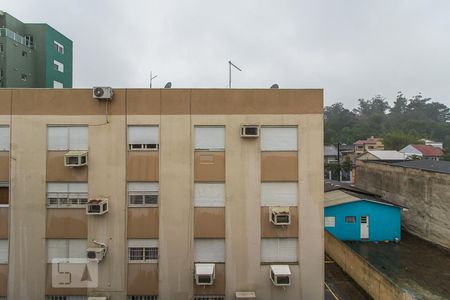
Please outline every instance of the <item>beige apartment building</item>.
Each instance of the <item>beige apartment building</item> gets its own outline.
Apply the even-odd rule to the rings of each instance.
[[[91,299],[170,300],[202,299],[323,300],[323,90],[241,89],[115,89],[112,99],[96,99],[91,89],[1,89],[0,94],[0,300],[72,300]],[[64,268],[75,262],[84,267],[82,275]]]

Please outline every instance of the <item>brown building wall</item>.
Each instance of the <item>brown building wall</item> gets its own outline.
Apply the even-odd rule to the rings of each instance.
[[[225,152],[201,151],[196,151],[194,157],[195,161],[194,172],[194,180],[197,182],[225,182]]]
[[[299,228],[298,225],[298,218],[297,207],[290,207],[291,220],[291,224],[282,226],[278,225],[274,225],[269,219],[269,207],[261,207],[261,238],[296,238],[299,236],[298,233]]]
[[[55,296],[59,295],[68,296],[78,296],[87,295],[87,289],[79,288],[53,288],[52,285],[52,264],[48,263],[46,267],[46,283],[45,294],[51,296],[55,295]]]
[[[83,208],[48,208],[47,211],[47,216],[46,239],[87,239],[87,219],[86,210]]]
[[[6,264],[0,264],[0,296],[6,297],[7,295],[7,291],[8,269],[8,265]]]
[[[298,181],[298,152],[261,152],[261,181],[265,182],[284,181]]]
[[[8,214],[9,212],[9,208],[5,207],[0,207],[0,239],[8,239],[9,221]]]
[[[80,167],[68,167],[64,166],[64,155],[67,151],[47,151],[47,182],[88,182],[88,166]]]
[[[8,182],[9,180],[9,152],[5,151],[0,151],[0,181],[4,181]]]
[[[154,263],[128,263],[128,276],[127,295],[158,295],[159,291],[158,284],[158,264]]]
[[[225,238],[225,208],[214,208],[200,207],[196,207],[194,211],[194,238]]]
[[[139,207],[141,208],[128,207],[127,232],[127,238],[132,239],[141,239],[158,238],[159,234],[159,208]]]
[[[159,181],[159,151],[128,151],[127,170],[127,180],[130,181],[142,182],[143,181]]]
[[[215,278],[213,284],[214,285],[208,285],[202,286],[196,285],[195,281],[195,277],[194,276],[193,283],[194,295],[225,295],[225,284],[226,286],[225,277],[225,264],[215,264]]]

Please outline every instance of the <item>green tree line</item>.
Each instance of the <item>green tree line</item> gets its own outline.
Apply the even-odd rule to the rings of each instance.
[[[335,144],[339,143],[351,144],[360,139],[365,139],[373,135],[384,139],[385,149],[398,150],[412,143],[419,143],[419,139],[423,138],[443,142],[446,149],[450,149],[450,109],[445,105],[419,94],[408,99],[400,91],[392,105],[382,96],[378,95],[369,100],[359,99],[357,108],[351,110],[347,108],[340,102],[325,107],[324,112],[325,144]],[[450,158],[448,151],[446,158]]]

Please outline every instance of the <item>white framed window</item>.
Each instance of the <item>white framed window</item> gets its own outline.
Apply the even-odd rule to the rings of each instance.
[[[53,259],[63,259],[82,258],[86,258],[87,241],[84,239],[47,239],[47,259],[50,264]]]
[[[205,263],[209,262],[214,263],[220,263],[225,262],[225,239],[194,239],[194,261],[197,262]]]
[[[10,131],[8,126],[0,126],[0,151],[9,151],[10,149]]]
[[[291,126],[262,126],[261,129],[261,151],[298,151],[298,143],[297,139],[298,135],[298,128]]]
[[[261,262],[281,262],[285,263],[292,262],[297,262],[297,249],[298,239],[294,238],[262,238],[261,241]]]
[[[48,126],[48,150],[81,150],[88,151],[88,126]]]
[[[225,148],[225,126],[195,126],[194,130],[195,140],[195,150],[223,151]]]
[[[54,69],[60,72],[64,72],[64,64],[56,60],[54,60]]]
[[[9,244],[7,239],[1,239],[0,242],[0,264],[7,264],[8,262],[8,250]]]
[[[65,87],[62,85],[64,84],[58,81],[54,80],[53,83],[53,88],[61,88]]]
[[[88,183],[59,183],[53,182],[51,183],[47,183],[47,207],[52,208],[84,208],[88,200]]]
[[[225,183],[194,183],[194,197],[195,207],[225,207]]]
[[[333,216],[326,216],[324,219],[325,227],[335,227],[335,217]]]
[[[265,182],[261,184],[261,206],[298,206],[298,182]]]
[[[128,150],[159,150],[159,126],[145,126],[130,125],[128,128]]]
[[[54,45],[53,45],[55,50],[59,53],[62,54],[64,54],[64,46],[60,43],[56,41],[54,41]]]
[[[127,300],[158,300],[158,296],[154,295],[150,295],[152,296],[129,296],[128,295]]]
[[[158,261],[159,253],[159,243],[157,239],[128,239],[128,259],[129,263],[155,263]]]
[[[131,207],[158,207],[159,189],[159,183],[155,182],[128,182],[128,205]]]

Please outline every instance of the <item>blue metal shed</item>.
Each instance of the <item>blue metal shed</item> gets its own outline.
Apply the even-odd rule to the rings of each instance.
[[[338,239],[350,241],[399,241],[401,238],[401,212],[404,208],[382,200],[373,195],[356,192],[354,188],[349,190],[340,185],[332,189],[325,188],[325,199],[324,203],[325,209],[325,229]]]

